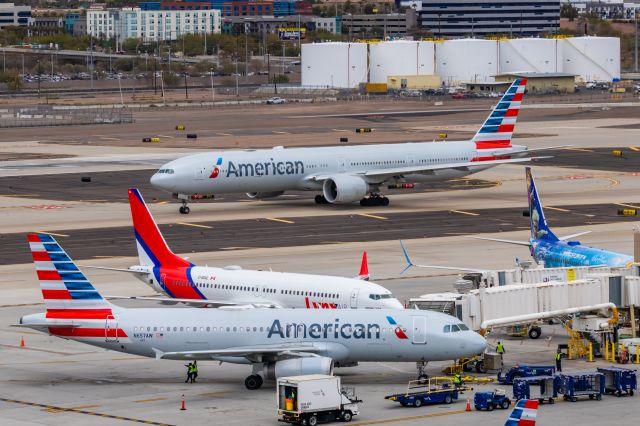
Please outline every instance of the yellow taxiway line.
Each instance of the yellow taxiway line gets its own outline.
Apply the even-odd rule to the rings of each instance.
[[[544,209],[555,210],[555,211],[566,212],[570,212],[570,210],[560,208],[549,206],[543,206]]]
[[[156,397],[154,398],[145,399],[139,400],[135,400],[132,402],[137,403],[146,403],[150,402],[166,400],[168,398],[164,397]]]
[[[33,232],[45,234],[58,237],[69,237],[69,235],[56,233],[43,231],[35,231]]]
[[[274,221],[284,223],[290,224],[294,224],[296,222],[292,221],[283,219],[273,218],[266,218],[266,220]]]
[[[211,226],[199,224],[184,222],[177,222],[177,224],[188,226],[201,228],[212,229],[213,227]]]
[[[381,220],[387,220],[388,218],[386,217],[369,214],[363,213],[357,215],[370,218]]]
[[[461,414],[465,413],[465,410],[457,410],[455,411],[451,411],[439,413],[433,413],[421,415],[394,418],[390,419],[376,420],[366,421],[352,424],[354,426],[359,426],[380,424],[400,422],[417,420],[436,417],[449,416],[447,415]]]
[[[470,212],[459,210],[450,210],[450,212],[455,213],[472,216],[478,216],[481,214],[477,213]]]

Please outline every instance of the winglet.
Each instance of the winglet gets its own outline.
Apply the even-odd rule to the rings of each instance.
[[[158,360],[162,359],[165,354],[166,353],[154,347],[152,347],[153,352],[154,350],[155,355],[155,359]]]
[[[367,253],[365,250],[363,253],[360,271],[358,276],[357,278],[361,280],[368,281],[370,277],[368,268]]]
[[[402,241],[403,240],[399,240],[407,265],[400,274],[400,275],[404,274],[407,270],[416,265],[412,262],[408,254]]]

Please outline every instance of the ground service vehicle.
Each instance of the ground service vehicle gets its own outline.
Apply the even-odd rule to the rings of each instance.
[[[497,379],[499,383],[504,384],[513,384],[514,379],[523,377],[544,376],[553,376],[555,373],[555,366],[544,366],[522,365],[514,365],[503,377],[502,372],[498,373]]]
[[[320,422],[341,421],[350,422],[354,415],[359,415],[358,402],[362,402],[353,395],[349,397],[347,390],[341,388],[340,377],[336,376],[315,374],[315,375],[284,377],[278,379],[277,386],[277,394],[279,421],[296,424],[314,426]]]
[[[419,407],[425,404],[441,404],[439,403],[449,404],[458,399],[459,393],[465,390],[471,390],[473,389],[465,386],[458,387],[454,387],[452,381],[448,378],[445,380],[434,379],[424,380],[415,380],[408,383],[406,392],[385,396],[385,399],[398,402],[403,406],[408,406]]]
[[[286,103],[286,100],[282,98],[278,97],[271,97],[273,98],[269,98],[266,103],[269,104],[282,104]]]
[[[511,401],[506,395],[505,391],[500,389],[496,389],[492,392],[476,392],[474,396],[474,405],[476,410],[484,410],[491,411],[496,408],[508,409],[511,403]]]

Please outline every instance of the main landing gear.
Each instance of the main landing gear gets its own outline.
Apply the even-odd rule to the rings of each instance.
[[[187,200],[183,199],[180,201],[182,202],[182,206],[179,208],[179,212],[182,214],[188,214],[190,213],[190,209],[187,205]]]
[[[263,377],[258,374],[252,374],[245,379],[245,385],[247,389],[252,390],[256,390],[260,388],[262,386],[263,382]]]
[[[418,371],[418,380],[425,380],[425,381],[429,379],[429,377],[426,371],[427,364],[428,362],[423,359],[421,360],[416,362],[416,367]]]
[[[329,203],[325,197],[323,196],[325,195],[316,195],[314,200],[316,204],[329,204]]]
[[[369,196],[364,198],[360,200],[360,205],[364,207],[375,206],[388,206],[389,204],[389,199],[386,197],[374,193]]]

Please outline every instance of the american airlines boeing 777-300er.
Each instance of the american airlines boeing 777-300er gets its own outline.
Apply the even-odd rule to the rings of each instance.
[[[358,278],[267,271],[245,270],[238,267],[221,268],[196,266],[185,259],[176,255],[170,250],[139,191],[134,188],[129,190],[129,199],[136,242],[140,264],[124,269],[96,267],[92,268],[122,271],[132,273],[155,290],[165,294],[170,297],[134,297],[138,299],[154,300],[166,303],[182,302],[194,306],[227,306],[240,305],[263,306],[283,308],[334,309],[368,308],[403,309],[403,305],[385,288],[369,281],[365,258]],[[109,296],[115,299],[128,297]]]
[[[49,234],[29,234],[28,238],[47,312],[22,316],[16,326],[27,327],[56,336],[116,351],[159,359],[188,360],[207,360],[250,365],[254,372],[244,380],[247,388],[258,389],[265,379],[302,374],[331,374],[334,362],[351,363],[362,361],[382,362],[387,361],[425,362],[433,360],[451,360],[477,355],[486,349],[486,339],[469,329],[457,318],[437,312],[417,310],[367,310],[355,309],[333,310],[267,309],[232,310],[189,308],[121,308],[104,299],[55,240]]]
[[[183,203],[179,213],[189,214],[188,201],[228,193],[246,193],[251,198],[270,198],[278,196],[289,190],[305,190],[322,192],[314,198],[317,204],[360,202],[361,206],[388,205],[389,199],[380,195],[380,188],[387,185],[444,181],[469,175],[500,164],[509,164],[531,161],[531,157],[522,158],[532,151],[525,146],[510,144],[525,89],[526,79],[516,79],[471,140],[463,141],[318,147],[285,149],[281,146],[271,149],[198,153],[180,158],[163,165],[151,178],[151,185],[171,193]]]

